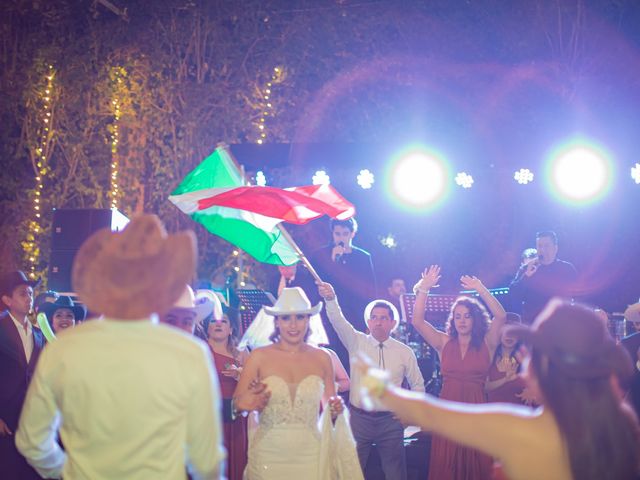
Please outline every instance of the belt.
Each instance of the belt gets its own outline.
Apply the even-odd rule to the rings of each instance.
[[[356,413],[367,416],[374,417],[381,417],[385,416],[392,415],[392,412],[388,411],[367,411],[357,407],[352,404],[349,407],[350,410]]]

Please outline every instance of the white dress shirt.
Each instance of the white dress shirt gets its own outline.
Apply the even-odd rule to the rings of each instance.
[[[351,357],[361,352],[368,356],[373,362],[382,368],[382,356],[384,357],[384,370],[390,374],[390,382],[399,388],[406,377],[412,391],[425,392],[424,380],[418,366],[415,354],[411,348],[393,338],[389,338],[383,342],[382,355],[380,350],[380,342],[371,336],[355,329],[345,318],[336,299],[326,302],[326,310],[328,318]],[[362,409],[362,404],[360,396],[360,373],[355,369],[351,369],[350,403],[355,406]]]
[[[32,332],[32,327],[31,323],[27,321],[27,327],[26,331],[23,324],[16,320],[9,311],[9,315],[13,321],[18,331],[23,347],[27,363],[29,363],[31,355],[33,351],[34,346],[34,342]]]
[[[86,479],[186,479],[186,462],[194,478],[217,479],[224,475],[224,451],[220,426],[220,392],[209,349],[204,343],[176,329],[158,324],[155,318],[133,321],[93,320],[66,331],[43,349],[26,398],[16,436],[16,445],[32,466],[45,478]],[[56,443],[56,432],[58,425],[66,453]]]

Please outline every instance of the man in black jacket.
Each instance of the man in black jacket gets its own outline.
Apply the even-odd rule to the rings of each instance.
[[[32,327],[28,315],[33,306],[33,288],[40,282],[28,280],[22,271],[12,271],[0,277],[0,292],[3,311],[0,315],[0,466],[2,477],[20,480],[27,479],[39,479],[40,477],[27,463],[23,456],[17,451],[14,441],[14,434],[17,428],[21,409],[40,353],[46,341],[40,330]]]

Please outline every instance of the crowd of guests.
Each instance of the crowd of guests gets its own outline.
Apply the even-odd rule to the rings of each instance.
[[[332,279],[356,257],[359,283],[373,270],[369,255],[351,244],[358,226],[352,221],[332,223],[333,242],[316,256],[327,281],[313,280],[284,269],[277,302],[264,311],[273,318],[271,344],[251,351],[238,349],[238,323],[233,309],[214,290],[194,290],[188,285],[196,263],[193,240],[188,234],[167,235],[154,216],[140,216],[123,233],[95,235],[82,248],[74,265],[74,286],[82,302],[49,290],[33,298],[39,284],[16,270],[0,278],[0,292],[4,310],[0,318],[0,466],[3,478],[196,478],[265,479],[288,478],[367,478],[367,463],[375,447],[386,479],[407,479],[404,427],[413,424],[432,434],[428,478],[462,480],[552,478],[563,479],[638,478],[640,456],[637,418],[629,406],[640,406],[640,368],[633,368],[640,350],[640,332],[615,345],[602,318],[590,308],[564,300],[551,300],[550,285],[560,298],[570,299],[576,269],[557,259],[557,239],[552,232],[542,232],[536,239],[538,255],[524,260],[511,285],[525,307],[523,316],[506,311],[479,278],[464,275],[460,287],[478,295],[459,297],[450,309],[446,332],[430,324],[426,301],[442,275],[438,265],[427,267],[414,287],[415,303],[409,323],[439,357],[443,382],[439,399],[425,394],[425,383],[414,351],[394,336],[401,318],[397,308],[406,288],[399,276],[390,282],[387,299],[353,298],[346,290],[355,280],[335,285]],[[321,315],[330,332],[330,348],[310,342],[310,322],[313,315]],[[640,307],[633,305],[627,312],[628,321],[640,324]],[[45,338],[41,319],[52,332]]]

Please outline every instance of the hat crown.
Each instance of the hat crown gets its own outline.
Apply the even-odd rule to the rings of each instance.
[[[53,304],[61,308],[65,308],[66,307],[70,308],[75,306],[75,304],[71,297],[67,296],[59,296],[53,303],[52,301]]]
[[[114,256],[123,260],[144,258],[156,256],[161,253],[167,233],[163,225],[150,216],[140,216],[136,222],[130,222],[124,230],[115,235],[113,241],[106,246],[105,251]]]
[[[303,290],[300,287],[284,288],[272,309],[279,311],[283,314],[301,312],[311,309],[311,303]]]
[[[33,287],[38,285],[41,282],[38,280],[29,280],[25,273],[19,270],[17,270],[6,273],[0,277],[0,294],[4,295],[7,294],[11,294],[12,290],[16,287],[20,285],[28,285]]]
[[[178,299],[173,306],[173,308],[193,309],[196,305],[195,300],[195,295],[193,289],[188,285],[186,285],[184,291]]]

